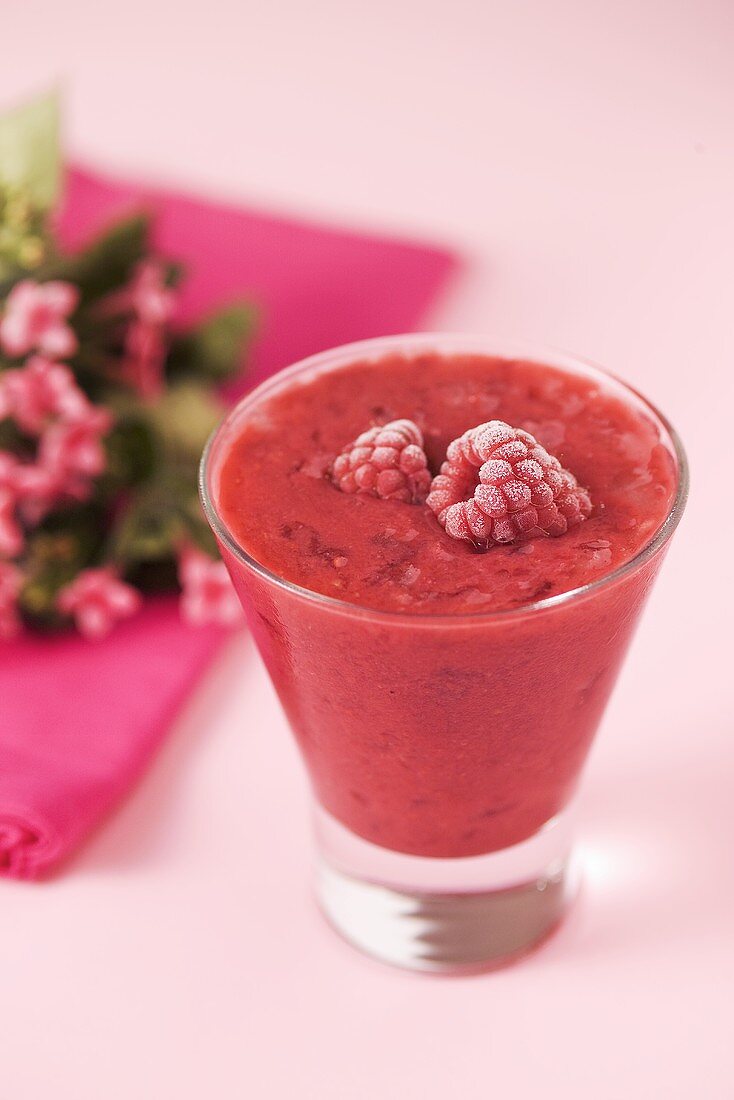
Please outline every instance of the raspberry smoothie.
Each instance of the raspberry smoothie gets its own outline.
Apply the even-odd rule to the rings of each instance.
[[[432,350],[429,337],[415,350],[398,339],[322,358],[269,383],[237,409],[217,438],[207,469],[210,516],[257,642],[295,733],[320,804],[354,835],[395,852],[436,858],[476,856],[518,844],[537,833],[569,800],[677,516],[678,458],[665,427],[653,410],[619,383],[571,361],[544,362],[451,350]],[[447,497],[425,499],[429,476],[421,472],[421,445],[429,472],[437,475],[451,445],[476,426],[499,420],[514,432],[491,445],[533,437],[539,455],[550,453],[579,492],[574,518],[559,530],[538,526],[538,508],[526,528],[482,539],[446,514]],[[383,479],[385,493],[357,491],[348,461],[350,441],[365,438],[360,454],[381,446],[374,431],[395,421],[387,434],[396,448],[411,448],[415,480]]]

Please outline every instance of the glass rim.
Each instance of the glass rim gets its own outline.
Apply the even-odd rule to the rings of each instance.
[[[689,465],[680,437],[666,416],[642,394],[620,378],[588,359],[544,344],[478,334],[439,332],[411,333],[371,338],[332,347],[302,359],[267,378],[239,400],[211,433],[204,449],[199,468],[199,493],[206,517],[217,538],[237,560],[263,578],[297,597],[318,604],[337,613],[411,626],[437,623],[459,625],[484,621],[516,619],[584,599],[616,583],[651,560],[667,543],[678,525],[685,507],[689,486]],[[281,576],[260,562],[240,545],[221,517],[213,501],[209,485],[210,468],[217,444],[243,411],[296,375],[310,371],[334,369],[365,356],[379,357],[394,351],[418,354],[428,352],[484,355],[529,361],[582,372],[618,386],[651,413],[666,432],[677,464],[677,487],[665,518],[660,526],[634,556],[605,575],[566,591],[518,607],[457,613],[445,612],[424,614],[407,611],[390,611],[363,606],[309,589]]]

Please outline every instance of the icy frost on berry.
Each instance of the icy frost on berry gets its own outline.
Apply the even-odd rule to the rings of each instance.
[[[451,537],[467,541],[482,549],[536,535],[557,536],[586,519],[592,510],[588,492],[579,486],[574,476],[529,433],[495,420],[471,429],[448,446],[446,459],[432,485],[426,502]]]
[[[333,482],[341,491],[349,494],[360,493],[408,503],[423,503],[431,486],[431,475],[428,469],[421,431],[412,420],[400,419],[364,432],[344,448],[333,464],[331,473]]]

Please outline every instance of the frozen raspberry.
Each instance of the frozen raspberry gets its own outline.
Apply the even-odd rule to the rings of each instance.
[[[469,430],[450,444],[439,475],[434,479],[426,502],[451,537],[468,541],[478,548],[487,549],[498,543],[507,543],[538,535],[559,536],[585,519],[592,509],[588,493],[578,485],[575,478],[527,432],[514,428],[496,419]]]
[[[423,446],[423,436],[416,424],[405,418],[366,431],[346,447],[333,463],[332,478],[337,487],[346,493],[361,493],[408,503],[423,503],[431,486],[431,476]]]

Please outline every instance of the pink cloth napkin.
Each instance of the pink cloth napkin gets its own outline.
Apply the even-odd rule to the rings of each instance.
[[[92,644],[74,635],[55,640],[25,638],[0,648],[0,873],[25,879],[43,875],[69,854],[135,782],[165,735],[171,721],[224,636],[220,629],[184,627],[173,600],[156,600],[102,642]],[[142,202],[156,211],[156,243],[163,253],[186,262],[189,272],[182,298],[182,320],[195,318],[227,300],[249,295],[260,307],[262,318],[249,382],[310,353],[350,340],[407,330],[416,325],[456,262],[445,251],[390,239],[335,230],[109,180],[79,169],[70,174],[61,231],[72,246],[116,216]]]

